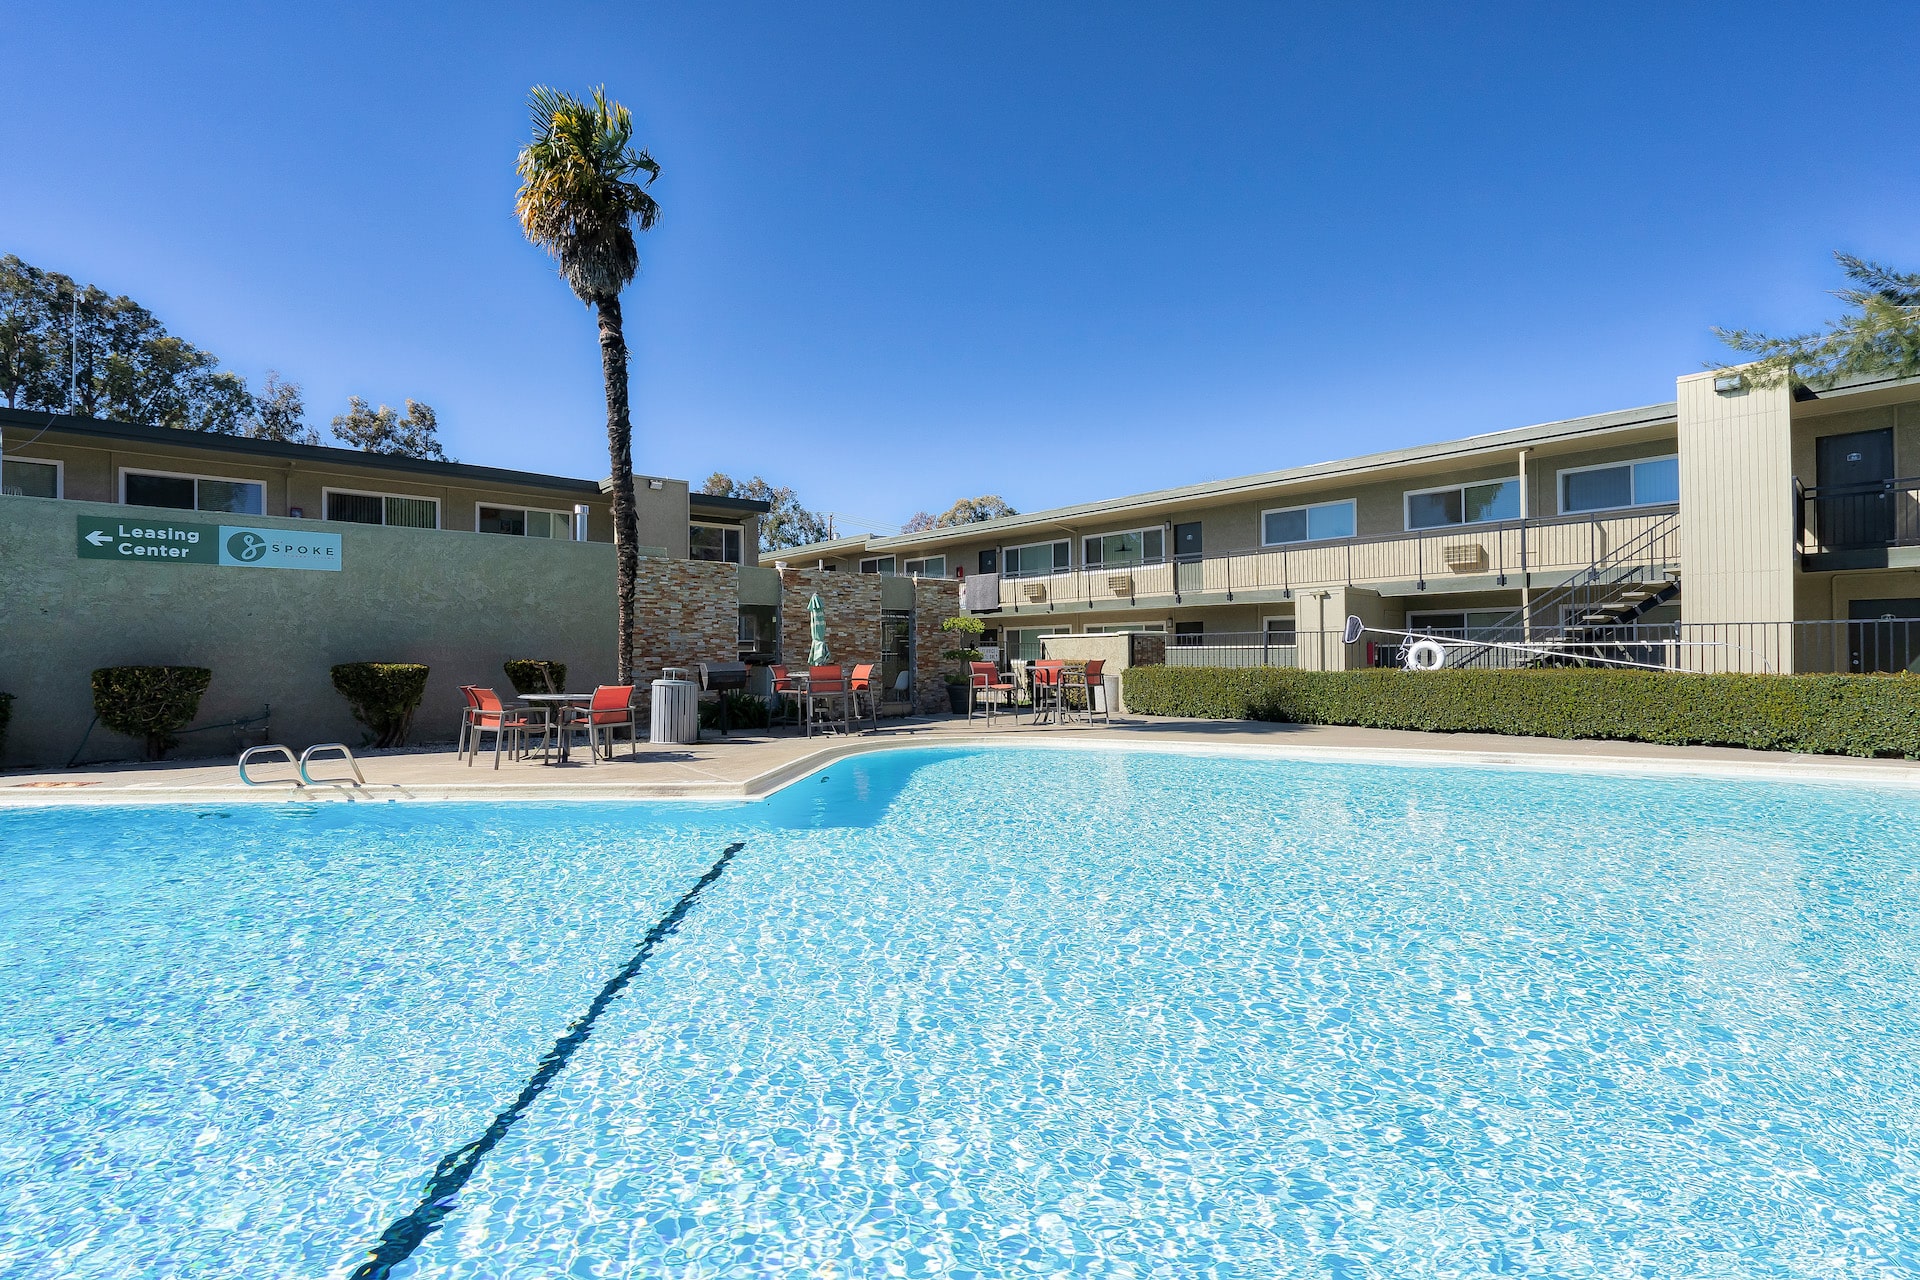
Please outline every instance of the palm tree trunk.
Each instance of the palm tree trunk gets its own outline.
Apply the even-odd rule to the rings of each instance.
[[[631,444],[631,425],[628,392],[628,352],[624,339],[621,306],[617,297],[597,302],[598,327],[603,366],[612,485],[611,501],[617,564],[618,602],[617,683],[632,684],[634,607],[638,564],[637,519]]]

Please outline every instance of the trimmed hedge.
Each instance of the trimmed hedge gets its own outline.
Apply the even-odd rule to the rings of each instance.
[[[93,705],[100,722],[114,732],[144,740],[147,759],[158,760],[179,741],[174,735],[192,721],[211,679],[211,669],[185,666],[127,666],[96,669],[91,674]]]
[[[566,691],[567,664],[547,660],[515,659],[503,663],[503,670],[516,692],[521,695],[552,692],[557,693]],[[553,684],[550,690],[542,676],[543,667],[550,676]]]
[[[1146,666],[1124,672],[1124,697],[1130,711],[1146,715],[1252,720],[1413,730],[1728,746],[1813,753],[1920,758],[1920,679],[1905,675],[1704,675],[1597,669],[1408,672],[1391,668],[1329,673],[1276,668],[1235,669]]]
[[[332,685],[351,703],[354,718],[370,730],[367,741],[373,746],[385,748],[403,745],[414,713],[423,699],[429,670],[426,665],[364,662],[337,665],[331,668]]]

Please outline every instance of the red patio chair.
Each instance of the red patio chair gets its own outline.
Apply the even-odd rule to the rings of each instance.
[[[582,730],[587,734],[590,763],[598,763],[600,742],[605,739],[607,760],[613,759],[615,730],[625,725],[629,732],[630,759],[637,759],[638,713],[633,703],[634,685],[621,686],[600,686],[595,689],[591,703],[583,710],[577,710],[563,723],[563,731],[569,734]]]
[[[983,661],[969,662],[968,720],[972,721],[977,713],[983,713],[987,723],[991,724],[997,706],[1006,706],[1013,709],[1017,725],[1017,705],[1014,700],[1016,689],[1010,679],[1002,676],[994,663]]]
[[[843,724],[847,722],[849,692],[844,669],[837,665],[810,666],[805,697],[805,715],[808,737],[812,734],[817,704],[839,704]]]
[[[878,727],[878,713],[879,691],[876,687],[874,675],[876,663],[855,664],[849,679],[849,696],[852,700],[850,714],[855,717],[860,716],[860,702],[863,694],[866,700],[871,721],[876,731]]]
[[[518,742],[520,752],[524,752],[527,733],[537,729],[544,745],[548,740],[552,725],[543,708],[505,709],[494,689],[474,687],[467,691],[473,703],[468,715],[472,727],[467,762],[470,768],[477,754],[481,735],[490,732],[495,736],[495,753],[494,768],[498,770],[503,746],[510,741]]]

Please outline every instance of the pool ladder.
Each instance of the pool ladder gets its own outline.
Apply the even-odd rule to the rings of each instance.
[[[290,784],[297,788],[322,785],[365,785],[365,779],[350,749],[342,743],[323,743],[310,746],[296,758],[290,748],[279,744],[270,744],[252,747],[242,752],[237,763],[241,781],[247,786],[266,786]],[[256,758],[269,758],[275,755],[296,766],[299,775],[297,779],[254,780],[247,773],[248,764]],[[314,778],[310,771],[310,764],[319,753],[337,753],[351,770],[353,777]]]

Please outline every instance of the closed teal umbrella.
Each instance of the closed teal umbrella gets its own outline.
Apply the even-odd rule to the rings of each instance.
[[[832,658],[828,645],[824,607],[816,592],[811,598],[807,607],[810,615],[810,629],[811,643],[809,653],[809,666],[817,666],[831,664]]]

